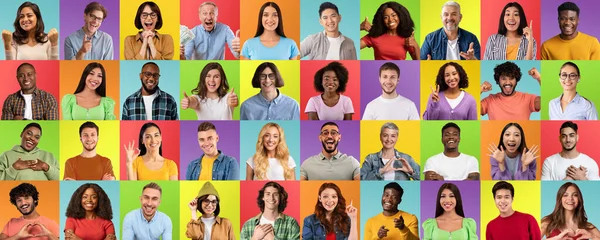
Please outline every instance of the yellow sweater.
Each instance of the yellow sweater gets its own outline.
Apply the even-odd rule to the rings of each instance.
[[[379,239],[377,234],[381,226],[385,226],[385,228],[389,230],[386,237],[382,238],[382,240],[392,240],[390,239],[399,240],[419,240],[419,229],[418,220],[416,216],[407,212],[399,211],[398,213],[392,216],[385,216],[381,213],[367,220],[365,227],[364,240],[375,240]],[[402,231],[394,227],[394,219],[399,218],[401,215],[404,219],[405,227]]]
[[[600,44],[597,38],[578,31],[578,35],[572,40],[562,40],[559,35],[553,37],[542,44],[541,49],[541,59],[544,60],[600,60]]]

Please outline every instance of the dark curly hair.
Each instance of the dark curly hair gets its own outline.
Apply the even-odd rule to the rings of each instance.
[[[66,217],[78,219],[85,218],[85,211],[81,203],[84,192],[89,188],[92,188],[96,193],[98,198],[97,206],[94,211],[97,216],[104,219],[108,220],[112,220],[113,215],[112,208],[110,200],[108,196],[105,192],[99,185],[92,183],[87,183],[82,185],[74,192],[68,205],[66,213]]]
[[[47,35],[44,31],[44,27],[45,28],[41,12],[37,4],[27,1],[22,4],[18,8],[15,20],[13,24],[15,29],[15,31],[12,35],[15,42],[19,44],[24,44],[28,43],[28,37],[29,35],[27,31],[23,30],[20,26],[20,13],[24,8],[28,7],[32,10],[35,15],[37,20],[35,29],[32,30],[35,31],[35,38],[36,42],[41,43],[46,43],[48,40]]]
[[[407,38],[411,36],[414,30],[415,25],[410,15],[409,11],[405,7],[398,3],[390,1],[382,4],[378,9],[375,14],[373,18],[373,23],[368,35],[372,37],[378,37],[382,35],[387,33],[388,29],[384,22],[384,13],[387,8],[392,9],[398,16],[399,20],[399,24],[396,29],[397,34],[402,37]]]
[[[517,82],[519,82],[522,76],[521,70],[520,69],[517,64],[507,61],[507,62],[497,65],[494,69],[494,79],[497,84],[499,84],[499,78],[503,76],[511,78],[515,78]]]
[[[438,74],[436,78],[436,84],[439,85],[439,91],[442,92],[449,88],[445,81],[445,71],[448,66],[452,66],[455,68],[459,75],[459,81],[458,88],[461,89],[467,88],[469,83],[468,82],[468,77],[466,72],[463,67],[459,64],[455,62],[448,62],[446,63],[440,67]]]
[[[327,210],[323,206],[321,202],[317,198],[317,202],[315,206],[315,213],[316,217],[324,226],[327,234],[333,232],[337,229],[341,231],[345,236],[349,236],[349,232],[350,228],[349,223],[349,217],[346,211],[346,201],[342,194],[340,188],[334,183],[323,183],[320,188],[318,193],[320,198],[321,193],[326,189],[332,189],[337,193],[338,202],[335,208],[332,213],[330,222],[326,216]]]
[[[9,194],[11,204],[15,205],[16,207],[16,202],[17,198],[22,197],[27,197],[29,196],[33,198],[35,206],[39,205],[38,204],[39,196],[39,192],[38,192],[36,187],[33,185],[29,183],[22,183],[16,187],[11,190]]]
[[[257,203],[262,213],[263,211],[264,213],[265,203],[263,199],[265,190],[268,187],[273,187],[277,189],[278,191],[279,197],[278,212],[281,213],[284,211],[287,206],[288,194],[285,190],[283,186],[276,182],[271,181],[271,182],[266,183],[259,191],[259,193],[257,199]]]
[[[323,86],[323,77],[326,71],[330,71],[334,72],[339,82],[339,85],[336,91],[337,93],[341,93],[345,92],[349,74],[347,68],[339,62],[335,61],[330,63],[316,72],[314,76],[314,86],[315,90],[322,93],[326,91]]]

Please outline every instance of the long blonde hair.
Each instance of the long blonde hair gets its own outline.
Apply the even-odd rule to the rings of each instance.
[[[285,138],[284,130],[276,123],[271,122],[264,125],[260,131],[256,145],[256,152],[253,157],[255,166],[254,170],[256,179],[261,180],[267,179],[266,174],[267,169],[269,166],[267,151],[264,146],[263,142],[263,138],[267,131],[271,127],[276,127],[279,133],[279,141],[276,147],[275,152],[275,157],[282,166],[284,170],[284,175],[285,179],[289,179],[292,177],[293,171],[289,166],[288,163],[290,155],[288,147],[286,143]]]

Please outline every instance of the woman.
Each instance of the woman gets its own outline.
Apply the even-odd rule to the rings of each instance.
[[[341,192],[340,188],[335,183],[325,183],[320,186],[318,196],[318,200],[315,206],[315,213],[308,216],[304,220],[302,235],[303,240],[319,240],[334,239],[355,240],[359,239],[358,233],[357,210],[352,204],[346,206],[346,201]]]
[[[444,183],[439,189],[436,201],[436,209],[435,218],[427,219],[423,224],[425,240],[448,239],[478,240],[476,232],[477,225],[474,219],[465,217],[464,215],[461,196],[458,187],[451,183]]]
[[[246,180],[296,180],[295,173],[296,164],[289,152],[285,139],[285,135],[283,129],[278,124],[270,122],[263,126],[259,134],[256,146],[256,153],[247,160],[246,173]]]
[[[499,22],[498,33],[490,36],[488,39],[484,56],[484,60],[535,60],[536,52],[536,42],[533,36],[531,26],[532,22],[528,24],[523,8],[518,2],[510,2],[503,7]]]
[[[80,79],[79,84],[74,94],[68,94],[64,96],[61,102],[63,120],[115,120],[114,110],[115,102],[110,97],[106,97],[106,73],[104,68],[101,63],[93,62],[88,64],[84,70]]]
[[[178,180],[178,171],[176,163],[173,161],[162,157],[162,137],[160,129],[155,123],[149,122],[144,124],[141,128],[139,136],[139,149],[135,149],[133,140],[125,147],[127,158],[126,166],[127,170],[127,176],[129,180]]]
[[[13,33],[7,30],[3,30],[2,35],[5,51],[5,60],[59,60],[58,37],[58,32],[54,27],[46,34],[44,31],[44,24],[40,10],[37,4],[27,1],[20,5],[14,22],[15,32]]]
[[[184,97],[181,102],[181,108],[185,110],[189,108],[195,110],[198,118],[198,120],[231,120],[233,111],[239,105],[237,96],[233,90],[229,93],[229,85],[224,71],[221,65],[216,62],[211,62],[206,65],[201,72],[199,81],[197,87],[191,91],[194,95],[190,97],[184,92]]]
[[[92,183],[87,183],[82,185],[74,192],[68,205],[66,213],[65,236],[65,240],[116,240],[115,231],[112,221],[113,214],[110,199],[103,189],[99,185]]]
[[[468,77],[466,72],[461,65],[455,62],[447,62],[439,70],[436,80],[436,88],[435,90],[431,87],[432,92],[428,100],[427,108],[423,115],[424,120],[477,120],[477,105],[473,96],[465,91],[463,90],[468,87]]]
[[[413,60],[420,60],[420,48],[414,37],[414,29],[415,25],[408,10],[403,6],[396,2],[386,2],[379,7],[373,18],[373,25],[366,19],[360,24],[360,30],[364,30],[369,33],[360,39],[360,49],[367,47],[374,47],[374,56],[375,60],[405,60],[407,51]]]
[[[294,40],[287,38],[284,33],[282,13],[278,5],[274,2],[266,2],[260,9],[258,17],[258,21],[257,30],[255,36],[245,41],[242,48],[242,54],[243,58],[251,60],[298,60],[299,51]]]
[[[345,92],[348,79],[348,71],[340,62],[331,62],[326,66],[317,71],[314,77],[314,89],[322,94],[310,98],[307,104],[305,111],[308,115],[309,120],[352,120],[352,116],[354,112],[352,101],[349,97],[342,95],[341,93]]]
[[[497,146],[490,142],[488,149],[490,153],[491,173],[493,180],[536,180],[536,160],[539,149],[537,145],[534,145],[530,150],[526,144],[526,140],[524,132],[521,126],[517,123],[508,123],[503,129],[501,133],[499,142]]]
[[[600,239],[600,231],[593,224],[589,222],[584,207],[584,202],[582,193],[577,185],[571,182],[567,182],[560,187],[557,193],[555,207],[552,213],[542,218],[541,223],[541,229],[542,235],[546,237],[546,240],[583,239],[591,239],[596,240]]]
[[[135,35],[127,36],[125,40],[124,54],[126,60],[171,60],[173,57],[175,49],[173,43],[173,38],[168,34],[160,34],[155,30],[160,30],[163,24],[161,12],[157,4],[151,1],[148,1],[141,4],[138,9],[134,20],[135,26],[140,32]]]
[[[598,115],[594,104],[589,100],[577,93],[577,85],[580,81],[581,75],[578,66],[572,62],[566,62],[561,67],[559,76],[561,85],[563,89],[563,94],[549,102],[549,114],[550,120],[598,120]]]
[[[188,205],[191,211],[191,220],[187,225],[186,234],[187,238],[191,238],[193,240],[209,240],[213,239],[218,240],[224,239],[233,240],[235,239],[235,235],[233,231],[232,224],[229,219],[219,217],[220,207],[219,195],[217,191],[210,182],[206,182],[199,192],[197,197],[192,200]],[[197,210],[202,214],[199,220],[197,216]]]

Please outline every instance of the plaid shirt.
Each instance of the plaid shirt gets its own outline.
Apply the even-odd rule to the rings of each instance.
[[[57,101],[53,95],[36,87],[32,95],[31,107],[32,109],[32,120],[58,120],[58,112]],[[20,116],[24,117],[25,113],[26,103],[25,98],[21,94],[21,90],[8,96],[4,102],[1,120],[13,120],[15,116]]]
[[[152,109],[152,120],[178,120],[177,103],[175,99],[169,94],[161,90],[157,86],[157,97],[153,100]],[[128,97],[125,101],[123,106],[122,115],[122,120],[147,120],[146,112],[143,98],[141,94],[141,89],[136,92]]]
[[[280,213],[279,217],[275,220],[274,227],[274,232],[275,240],[300,240],[300,228],[298,222],[294,218],[284,214]],[[254,232],[255,226],[259,225],[262,212],[256,216],[252,218],[245,222],[241,230],[240,237],[241,240],[250,240]]]

